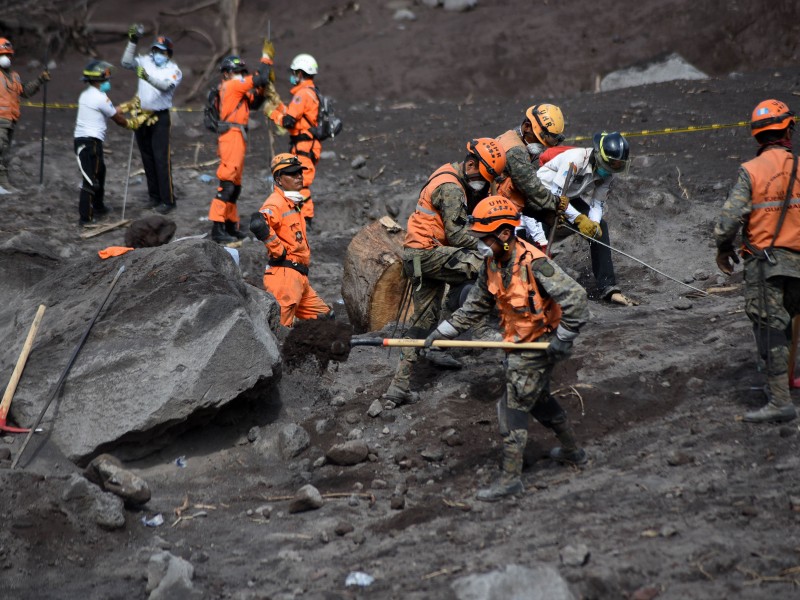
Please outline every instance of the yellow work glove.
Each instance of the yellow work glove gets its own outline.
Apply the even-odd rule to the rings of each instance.
[[[275,52],[274,44],[270,40],[264,39],[262,46],[262,54],[261,63],[272,66],[274,64]],[[274,83],[276,79],[274,69],[270,69],[269,76],[269,82]]]
[[[138,96],[134,96],[132,99],[127,101],[120,104],[119,105],[120,110],[125,113],[134,113],[140,110],[141,105],[140,100]]]
[[[600,224],[591,220],[586,215],[580,214],[574,219],[574,224],[582,234],[591,238],[599,238],[602,234],[602,230]]]
[[[567,196],[561,196],[558,198],[557,209],[557,213],[561,213],[565,212],[568,206],[570,201]]]
[[[152,120],[153,116],[150,111],[144,111],[127,119],[126,120],[126,128],[132,130],[136,130],[140,127],[145,124],[152,124],[147,121]]]

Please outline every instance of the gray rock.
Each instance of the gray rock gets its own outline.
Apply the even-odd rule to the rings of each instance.
[[[693,303],[689,299],[685,298],[679,298],[673,305],[675,309],[680,310],[688,310],[693,307]]]
[[[104,492],[101,488],[74,472],[68,479],[62,497],[64,512],[77,522],[92,521],[105,530],[114,530],[124,527],[126,521],[123,500],[113,494]]]
[[[568,545],[562,548],[559,552],[561,562],[566,566],[575,567],[583,566],[588,563],[591,555],[586,544],[577,544],[575,545]]]
[[[85,477],[90,481],[98,485],[103,489],[121,497],[125,503],[131,506],[139,506],[148,502],[151,497],[151,491],[146,481],[131,471],[125,468],[119,460],[110,454],[101,454],[93,460],[84,470]]]
[[[337,156],[335,151],[327,150],[323,150],[320,154],[320,160],[336,160]]]
[[[307,484],[300,488],[291,502],[288,509],[290,513],[295,513],[318,509],[323,506],[324,501],[319,491],[313,485]]]
[[[357,464],[366,460],[369,453],[369,449],[367,443],[362,440],[351,440],[344,443],[335,445],[329,449],[326,455],[327,459],[332,463],[345,466]]]
[[[297,456],[305,450],[310,444],[310,437],[307,431],[302,427],[294,423],[290,423],[281,428],[279,435],[279,446],[282,457],[287,461]]]
[[[192,239],[153,248],[140,248],[124,256],[126,267],[67,380],[51,441],[72,461],[83,465],[102,448],[125,460],[146,455],[190,424],[199,426],[245,391],[265,389],[279,375],[281,358],[272,329],[277,329],[280,312],[272,296],[246,283],[227,251],[211,241]],[[48,335],[37,342],[37,354],[50,359],[30,361],[26,366],[26,394],[18,394],[11,410],[15,422],[34,422],[60,373],[52,368],[55,357],[69,356],[118,271],[122,258],[98,263],[95,254],[65,262],[42,257],[49,244],[45,239],[34,253],[25,253],[21,240],[13,248],[0,249],[0,280],[15,284],[0,286],[0,339],[24,339],[36,305],[47,304]],[[10,343],[0,349],[0,364],[14,364],[18,350]],[[35,284],[24,290],[27,270],[37,275]]]
[[[393,19],[399,21],[415,21],[417,18],[414,12],[406,8],[404,8],[396,11],[393,16]]]
[[[375,399],[371,404],[367,412],[369,416],[374,418],[378,416],[383,412],[383,407],[380,399]]]
[[[248,430],[247,437],[248,441],[253,443],[259,440],[260,434],[260,428],[257,426],[253,426]]]
[[[119,529],[125,526],[125,517],[123,500],[119,497],[109,493],[104,493],[95,486],[91,486],[89,490],[96,490],[93,508],[92,507],[94,522],[103,529],[112,530]]]
[[[600,82],[600,90],[605,91],[676,80],[689,80],[708,79],[707,75],[687,62],[679,55],[673,53],[663,60],[658,62],[654,62],[642,67],[638,66],[631,67],[613,72],[605,76]]]
[[[576,600],[566,582],[555,568],[547,565],[539,564],[529,568],[517,565],[508,565],[505,569],[482,574],[469,575],[455,580],[451,586],[458,600],[495,600],[508,599],[541,600]]]
[[[194,593],[192,581],[194,574],[194,568],[189,562],[166,551],[162,551],[151,556],[147,566],[147,581],[146,592],[149,593],[148,600],[180,600],[199,597]]]
[[[90,483],[83,477],[73,472],[68,479],[64,490],[61,497],[63,501],[68,502],[72,500],[83,498],[89,495],[89,489]]]
[[[444,458],[444,453],[442,449],[438,448],[426,448],[421,452],[421,456],[426,460],[432,462],[441,462]]]
[[[350,165],[352,169],[356,170],[361,168],[365,166],[367,161],[366,157],[362,155],[358,155],[352,160]]]
[[[457,12],[464,12],[470,10],[476,6],[477,6],[478,0],[443,0],[443,6],[444,10],[448,11]]]

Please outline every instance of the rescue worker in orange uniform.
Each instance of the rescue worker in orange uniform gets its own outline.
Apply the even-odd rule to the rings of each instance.
[[[321,142],[314,137],[310,129],[318,125],[319,100],[315,88],[314,78],[318,72],[318,63],[310,54],[299,54],[292,61],[289,68],[292,98],[288,105],[281,102],[276,93],[273,97],[275,107],[267,114],[270,120],[288,131],[290,138],[289,152],[297,156],[305,168],[303,176],[303,187],[301,191],[305,199],[301,208],[304,217],[310,225],[315,213],[310,187],[313,182],[322,147]]]
[[[7,38],[0,38],[0,194],[6,194],[16,192],[10,183],[8,176],[8,157],[16,124],[20,116],[20,97],[27,98],[32,96],[38,91],[42,84],[50,79],[49,71],[45,70],[35,79],[23,85],[20,75],[11,68],[11,58],[14,54],[13,46]]]
[[[466,143],[467,154],[462,162],[445,164],[433,173],[421,190],[416,208],[409,218],[404,244],[403,261],[405,273],[411,280],[414,311],[405,338],[423,338],[440,320],[441,306],[446,284],[451,285],[451,295],[459,295],[465,284],[475,279],[486,255],[491,252],[467,232],[467,217],[471,209],[489,194],[490,185],[502,172],[505,166],[505,153],[496,141],[490,138],[477,138]],[[413,367],[419,356],[417,348],[402,348],[397,369],[384,397],[398,405],[419,401],[419,394],[410,390],[410,380]],[[425,358],[438,366],[460,368],[461,364],[445,353],[437,351],[425,353]]]
[[[770,98],[758,104],[751,115],[751,132],[759,146],[756,157],[740,166],[737,182],[730,191],[714,230],[717,253],[716,262],[721,271],[730,275],[739,259],[733,245],[738,233],[742,228],[742,242],[740,253],[744,261],[745,311],[752,323],[759,355],[767,375],[767,404],[759,409],[745,414],[742,420],[754,423],[791,421],[797,417],[797,410],[791,399],[788,375],[792,319],[800,313],[800,173],[797,156],[792,153],[792,139],[795,126],[795,115],[784,102]]]
[[[541,341],[550,342],[547,350],[508,351],[505,363],[507,391],[499,402],[497,412],[503,443],[502,475],[493,485],[478,492],[477,499],[492,502],[524,491],[521,478],[524,450],[527,442],[529,415],[554,432],[562,445],[549,451],[551,459],[562,463],[582,464],[587,461],[586,453],[576,442],[574,431],[564,410],[550,392],[551,373],[555,364],[569,355],[574,341],[588,317],[588,300],[585,290],[533,245],[514,236],[521,218],[518,208],[503,196],[490,196],[479,203],[470,217],[470,232],[492,251],[482,266],[476,282],[463,305],[426,338],[425,346],[430,348],[435,340],[451,339],[477,323],[494,309],[499,309],[504,340],[512,343]]]
[[[270,166],[275,184],[274,192],[267,198],[260,210],[251,216],[250,229],[257,239],[263,242],[267,250],[269,258],[263,279],[264,288],[274,296],[281,308],[281,323],[289,328],[298,320],[333,317],[333,311],[318,295],[308,282],[310,252],[306,232],[306,223],[301,213],[303,177],[304,166],[295,155],[282,153],[275,156]]]
[[[564,196],[559,197],[551,193],[549,188],[542,183],[537,175],[539,157],[545,149],[557,146],[564,140],[564,117],[560,108],[552,104],[534,104],[527,109],[521,125],[500,135],[496,140],[506,152],[506,167],[502,181],[497,186],[496,193],[510,199],[522,212],[520,232],[525,232],[526,238],[541,248],[547,246],[547,240],[540,222],[545,221],[553,221],[556,213],[563,213],[569,203],[569,199]],[[526,223],[531,225],[530,231],[525,230]]]
[[[265,65],[250,76],[244,61],[239,56],[227,56],[220,64],[222,79],[219,89],[220,103],[219,107],[220,131],[218,142],[218,154],[221,161],[216,173],[219,180],[219,185],[215,196],[212,200],[208,216],[212,224],[211,236],[214,241],[225,244],[245,238],[247,235],[239,229],[239,217],[236,203],[241,193],[241,186],[244,162],[247,145],[247,135],[250,110],[260,108],[264,100],[263,89],[269,81],[269,68]]]

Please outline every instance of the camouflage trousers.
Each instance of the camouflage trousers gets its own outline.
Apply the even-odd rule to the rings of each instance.
[[[506,361],[506,392],[498,407],[498,416],[501,434],[503,435],[503,478],[509,480],[520,477],[523,466],[523,456],[528,436],[528,416],[532,416],[545,427],[552,430],[563,444],[571,449],[575,448],[574,434],[568,420],[567,414],[558,402],[550,393],[550,381],[553,365],[544,352],[509,352]],[[537,341],[547,341],[549,335]]]
[[[0,186],[9,184],[8,175],[8,166],[10,150],[13,138],[14,130],[14,126],[13,122],[4,119],[0,119]]]
[[[441,317],[441,309],[447,284],[454,286],[476,278],[483,261],[475,250],[445,246],[425,250],[409,248],[404,249],[403,263],[406,276],[411,279],[414,311],[410,319],[410,325],[404,335],[404,339],[417,339],[424,338],[439,324]],[[418,360],[418,349],[403,347],[392,385],[408,391],[413,366]]]
[[[788,373],[789,348],[791,337],[791,325],[793,317],[800,314],[800,278],[784,276],[774,276],[767,278],[762,278],[760,261],[750,259],[745,261],[745,312],[753,324],[761,366],[770,377]]]

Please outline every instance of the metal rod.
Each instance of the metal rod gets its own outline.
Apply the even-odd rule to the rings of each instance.
[[[600,241],[584,234],[577,229],[571,226],[567,223],[564,223],[564,226],[574,232],[580,235],[591,242],[599,244],[628,258],[637,262],[651,270],[673,281],[698,292],[703,296],[710,296],[706,291],[685,283],[663,272],[635,257]]]
[[[128,161],[127,174],[125,182],[123,202],[122,209],[121,219],[124,220],[125,216],[126,203],[128,195],[129,182],[131,174],[131,169],[132,159],[135,137],[135,133],[136,132],[132,131],[130,144]]]
[[[546,342],[520,342],[520,343],[500,341],[449,340],[436,340],[432,343],[432,347],[447,348],[486,348],[512,350],[546,350],[550,344]],[[350,344],[352,346],[413,347],[424,347],[425,339],[389,338],[352,338]]]
[[[117,282],[122,274],[125,270],[125,266],[122,265],[112,281],[106,294],[75,348],[54,389],[51,395],[42,409],[34,424],[27,435],[23,444],[11,465],[12,470],[15,468],[23,454],[32,436],[38,427],[50,405],[60,390],[65,379],[77,356],[85,342],[93,326],[99,315],[109,298]]]

